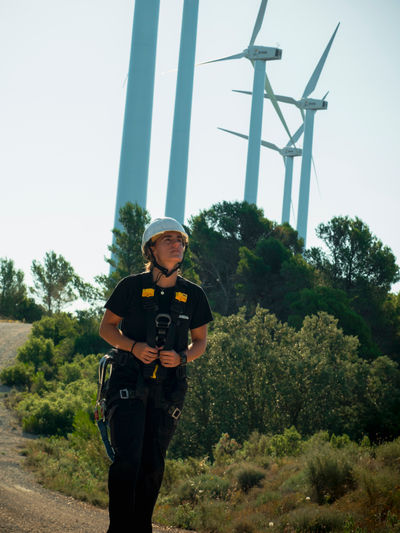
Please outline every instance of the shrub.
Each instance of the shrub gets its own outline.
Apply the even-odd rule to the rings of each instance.
[[[281,517],[278,527],[278,531],[282,532],[293,531],[301,533],[313,533],[338,532],[342,532],[346,519],[342,512],[329,508],[324,507],[320,508],[311,504],[306,507],[294,510]]]
[[[17,411],[22,420],[22,424],[25,431],[31,432],[37,434],[65,436],[73,430],[73,422],[75,413],[81,410],[91,411],[93,404],[92,399],[95,393],[95,384],[82,380],[68,384],[65,389],[59,388],[46,394],[42,397],[37,394],[31,394],[20,401],[17,407]]]
[[[76,362],[66,363],[60,367],[58,372],[59,378],[63,383],[67,384],[77,380],[81,378],[81,369],[80,365]]]
[[[349,436],[345,434],[340,436],[336,436],[335,434],[332,434],[330,441],[330,443],[333,448],[337,448],[339,449],[351,444],[351,441]]]
[[[204,474],[209,471],[210,467],[207,457],[200,459],[188,457],[184,460],[180,459],[176,460],[167,458],[165,462],[165,467],[161,491],[162,494],[168,494],[173,486],[187,479],[191,479],[202,474]]]
[[[400,438],[398,438],[391,442],[385,443],[379,446],[376,450],[376,458],[382,462],[386,466],[391,468],[395,468],[400,471]]]
[[[239,522],[241,523],[235,525],[234,529],[234,533],[253,533],[255,530],[254,526],[251,523],[247,522]]]
[[[194,503],[198,500],[203,499],[226,499],[228,494],[230,484],[228,480],[222,478],[216,475],[207,474],[203,474],[195,478],[184,481],[178,488],[176,494],[179,503],[188,502]]]
[[[25,387],[29,388],[32,382],[34,375],[34,365],[31,363],[26,363],[18,362],[14,365],[6,368],[1,371],[0,375],[0,379],[2,383],[8,386]]]
[[[43,364],[51,364],[54,362],[55,352],[53,340],[42,337],[31,337],[18,351],[17,360],[24,363],[31,363],[34,365],[36,372]]]
[[[302,449],[302,442],[301,435],[299,434],[294,426],[284,430],[283,434],[275,435],[271,437],[270,448],[270,453],[275,456],[282,457],[286,455],[290,456],[294,456],[299,455]]]
[[[57,403],[53,404],[48,400],[37,400],[31,406],[28,412],[22,418],[22,424],[24,431],[36,434],[53,435],[65,435],[72,430],[73,426],[74,411],[71,405]],[[17,409],[21,412],[20,403]]]
[[[39,321],[34,323],[32,327],[31,337],[41,337],[52,340],[55,345],[59,344],[62,339],[76,337],[78,328],[76,319],[71,318],[67,313],[58,313],[51,316],[44,317]]]
[[[99,336],[98,332],[88,332],[76,338],[74,342],[74,353],[79,353],[85,355],[96,353],[105,353],[110,350],[110,345]]]
[[[308,459],[306,467],[306,474],[309,482],[314,493],[314,497],[319,504],[327,503],[331,503],[355,487],[355,480],[352,466],[344,454],[340,454],[326,448],[324,452],[321,452],[317,455]]]
[[[366,467],[356,469],[357,480],[364,498],[368,505],[374,508],[379,507],[386,509],[394,508],[398,512],[400,509],[400,493],[399,489],[400,483],[400,477],[399,472],[391,467],[386,467],[382,468],[378,471],[371,471],[369,465],[364,466]]]
[[[248,492],[251,488],[260,486],[262,481],[265,477],[265,472],[261,469],[255,466],[249,465],[244,465],[236,471],[235,475],[239,488],[244,492]]]
[[[235,439],[230,438],[229,434],[223,433],[220,438],[217,444],[214,446],[213,451],[214,458],[217,465],[226,465],[231,463],[235,454],[240,448],[240,446]]]

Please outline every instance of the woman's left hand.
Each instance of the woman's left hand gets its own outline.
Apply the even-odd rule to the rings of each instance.
[[[159,353],[159,357],[161,364],[165,367],[167,367],[171,368],[179,366],[181,362],[181,360],[180,356],[176,351],[172,350],[163,350],[161,349]]]

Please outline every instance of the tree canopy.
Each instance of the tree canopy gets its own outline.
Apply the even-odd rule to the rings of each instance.
[[[53,250],[46,253],[42,262],[35,260],[32,263],[31,271],[32,273],[34,286],[31,290],[40,300],[49,314],[60,311],[68,304],[76,300],[79,296],[83,299],[88,299],[91,295],[91,286],[83,282],[81,278],[76,274],[72,266],[62,255],[57,255]]]

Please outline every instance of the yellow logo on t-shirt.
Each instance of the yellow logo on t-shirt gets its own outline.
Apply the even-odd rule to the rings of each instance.
[[[186,303],[187,299],[187,294],[180,292],[176,292],[175,297],[178,301],[180,301],[184,303]]]
[[[154,295],[154,288],[146,288],[142,289],[142,297],[153,297]]]

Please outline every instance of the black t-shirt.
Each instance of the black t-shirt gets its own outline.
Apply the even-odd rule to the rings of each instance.
[[[152,286],[152,273],[141,273],[143,274],[131,275],[121,280],[116,287],[105,305],[106,308],[118,316],[122,317],[121,328],[123,334],[132,339],[139,342],[146,342],[146,314],[144,310],[143,303],[142,292],[143,288]],[[187,292],[187,305],[189,320],[189,329],[192,330],[208,323],[213,320],[210,308],[205,294],[201,287],[185,279],[185,292]],[[155,286],[155,296],[160,312],[169,313],[171,302],[177,287],[162,288]]]

